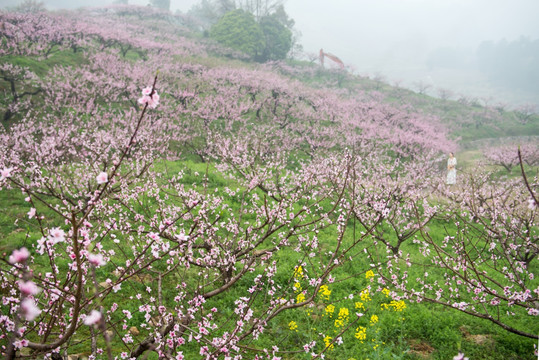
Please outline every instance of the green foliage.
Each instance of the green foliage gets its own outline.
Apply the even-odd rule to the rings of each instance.
[[[50,57],[43,59],[38,59],[29,57],[13,55],[6,55],[1,58],[0,63],[11,63],[11,64],[26,68],[40,77],[45,76],[49,70],[58,65],[61,66],[77,66],[88,63],[88,61],[81,52],[74,53],[74,52],[68,50],[64,50],[53,53]]]
[[[287,25],[294,23],[281,13],[276,13],[261,17],[258,24],[252,14],[243,10],[239,9],[227,13],[211,28],[209,36],[225,46],[230,47],[243,52],[257,61],[261,62],[285,59],[292,46],[292,33]]]
[[[276,13],[272,15],[261,17],[259,24],[263,34],[265,42],[265,47],[261,55],[257,60],[261,61],[276,60],[280,60],[285,58],[292,46],[292,32],[278,20]]]
[[[243,52],[248,55],[254,58],[258,54],[262,52],[264,48],[263,34],[259,26],[256,22],[253,15],[242,10],[234,10],[224,15],[210,30],[210,36],[218,42],[225,46],[230,47]]]

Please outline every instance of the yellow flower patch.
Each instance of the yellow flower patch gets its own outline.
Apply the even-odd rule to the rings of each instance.
[[[331,292],[331,291],[327,285],[322,285],[319,290],[318,292],[324,300],[329,301],[330,296]]]
[[[366,327],[360,326],[356,329],[355,337],[362,342],[365,340],[366,340]]]
[[[294,321],[290,321],[288,325],[290,329],[290,330],[297,331],[298,326],[296,322]]]

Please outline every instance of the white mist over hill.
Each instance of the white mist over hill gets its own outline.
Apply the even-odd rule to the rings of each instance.
[[[285,4],[290,16],[296,20],[296,26],[302,33],[302,42],[306,52],[317,53],[320,48],[335,54],[359,74],[383,77],[390,83],[399,83],[414,88],[420,82],[431,86],[430,94],[436,95],[436,88],[450,88],[453,92],[479,97],[491,97],[514,103],[525,102],[539,103],[539,94],[516,90],[510,91],[493,85],[475,68],[475,59],[478,46],[485,41],[497,42],[502,40],[515,41],[523,37],[539,41],[539,24],[536,19],[539,12],[539,2],[534,0],[473,0],[381,0],[377,1],[357,0],[314,1],[304,0],[290,0]],[[428,66],[429,59],[445,55],[445,67]]]

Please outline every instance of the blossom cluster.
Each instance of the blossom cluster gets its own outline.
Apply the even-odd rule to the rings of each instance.
[[[151,87],[147,87],[142,90],[142,97],[138,99],[138,103],[142,105],[146,105],[152,109],[156,108],[159,104],[160,97],[155,89]]]

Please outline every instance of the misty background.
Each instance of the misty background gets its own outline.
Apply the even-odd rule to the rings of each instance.
[[[420,87],[428,95],[439,96],[441,91],[449,91],[454,99],[464,96],[490,103],[500,103],[515,107],[526,103],[535,105],[539,109],[539,9],[539,0],[338,0],[329,1],[307,0],[286,0],[284,4],[288,16],[295,20],[295,29],[302,34],[298,41],[303,47],[303,59],[314,60],[321,48],[338,56],[352,72],[418,91]],[[103,6],[112,4],[113,0],[43,0],[48,9],[73,8],[84,6]],[[171,0],[171,12],[188,13],[199,0]],[[0,7],[13,6],[23,2],[19,0],[0,0]],[[149,0],[129,0],[129,4],[147,5]]]

